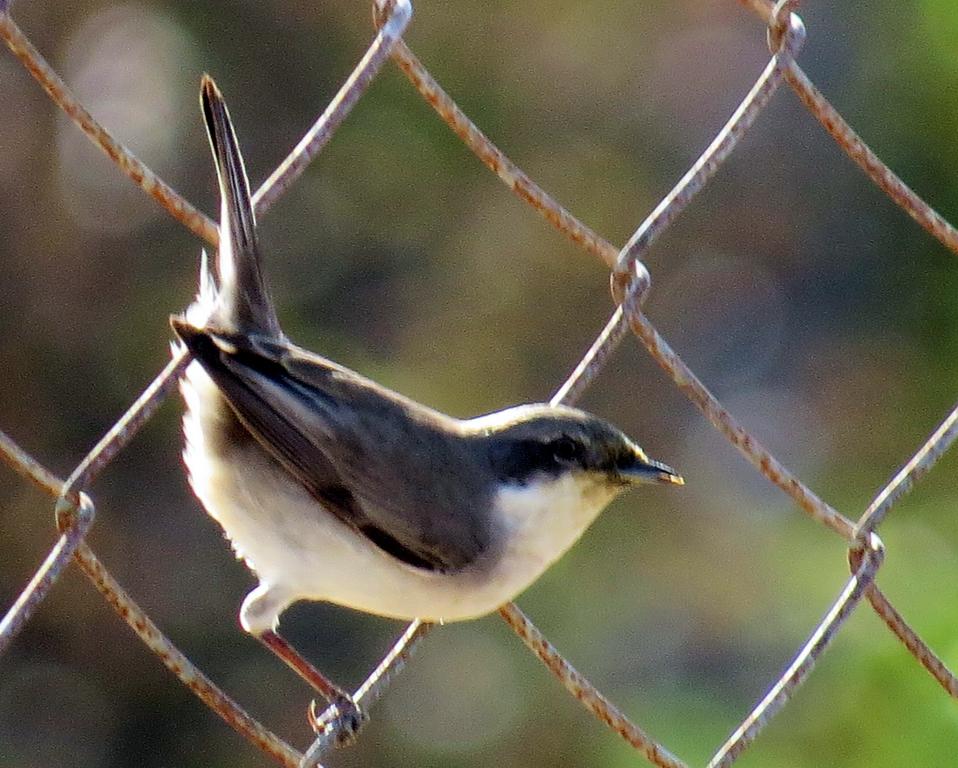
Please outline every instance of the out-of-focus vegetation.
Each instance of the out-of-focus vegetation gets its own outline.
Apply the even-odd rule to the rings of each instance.
[[[784,89],[726,167],[648,257],[654,285],[647,312],[698,374],[760,438],[838,509],[855,518],[953,403],[958,379],[958,261],[873,188]],[[317,161],[263,221],[270,281],[290,336],[421,401],[463,416],[548,396],[573,366],[611,310],[605,272],[518,201],[469,154],[390,65]],[[652,454],[681,469],[689,485],[634,493],[613,506],[569,555],[519,600],[557,646],[643,726],[686,760],[700,765],[773,681],[839,591],[847,573],[842,545],[748,467],[629,339],[582,403],[632,432]],[[764,30],[734,1],[485,3],[419,0],[407,40],[472,118],[541,184],[612,241],[622,243],[708,142],[765,64]],[[11,56],[0,54],[0,426],[50,467],[67,474],[169,357],[167,315],[185,307],[194,290],[200,244],[128,183],[55,109]],[[200,72],[214,74],[230,103],[254,182],[265,177],[325,105],[370,40],[369,9],[362,2],[34,2],[13,5],[19,22],[95,114],[154,169],[207,211],[217,210],[213,175],[196,102]],[[75,570],[61,582],[0,664],[0,767],[261,766],[268,763],[161,668]],[[253,713],[299,745],[306,744],[306,689],[237,627],[236,609],[253,581],[188,491],[180,460],[179,403],[173,399],[93,488],[100,514],[90,542],[172,639]],[[380,706],[359,746],[328,759],[333,766],[626,766],[642,760],[574,703],[495,617],[437,632]],[[801,64],[878,153],[950,220],[958,221],[958,18],[950,0],[811,2],[802,10],[811,36]],[[958,737],[958,709],[863,606],[807,684],[740,763],[744,766],[952,766]],[[951,455],[891,515],[881,532],[890,552],[879,582],[951,666],[958,666],[958,489]],[[285,616],[285,631],[338,680],[353,686],[386,648],[402,625],[324,606],[299,606]],[[0,603],[9,605],[53,542],[52,502],[3,469],[0,474]]]

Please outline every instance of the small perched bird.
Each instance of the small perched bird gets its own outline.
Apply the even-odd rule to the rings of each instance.
[[[395,393],[350,370],[292,344],[282,332],[262,274],[248,180],[226,106],[211,78],[203,77],[201,101],[219,181],[221,215],[215,275],[203,261],[198,298],[171,326],[193,357],[181,385],[187,405],[185,460],[194,492],[260,581],[239,612],[243,628],[258,637],[273,637],[282,610],[297,600],[325,601],[388,617],[449,622],[482,616],[511,600],[562,555],[618,493],[641,482],[683,483],[676,471],[651,459],[617,427],[578,409],[541,404],[521,405],[467,420],[450,417]],[[339,706],[349,706],[348,696],[334,689]]]

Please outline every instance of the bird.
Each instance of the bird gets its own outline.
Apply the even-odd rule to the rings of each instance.
[[[385,617],[436,622],[464,621],[488,614],[516,597],[578,540],[609,502],[626,489],[645,483],[683,484],[682,476],[666,464],[650,459],[636,443],[608,421],[578,409],[541,403],[521,404],[473,418],[457,419],[406,397],[290,341],[282,330],[263,273],[254,211],[244,163],[225,101],[211,77],[203,76],[201,102],[220,192],[219,244],[213,268],[203,253],[198,294],[184,314],[170,318],[173,330],[192,358],[183,375],[185,462],[193,491],[259,581],[240,607],[240,626],[279,653],[278,621],[285,608],[298,600],[323,601]],[[359,710],[343,690],[331,683],[322,693],[361,722]]]

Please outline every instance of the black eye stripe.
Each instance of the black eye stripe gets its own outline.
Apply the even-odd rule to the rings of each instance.
[[[568,436],[564,436],[551,440],[516,440],[496,445],[491,455],[492,466],[498,478],[506,482],[525,483],[535,476],[543,474],[556,476],[577,465],[583,465],[584,448],[581,443]]]
[[[552,442],[552,450],[554,457],[561,461],[572,461],[578,459],[582,453],[582,449],[580,444],[570,437],[564,436]]]

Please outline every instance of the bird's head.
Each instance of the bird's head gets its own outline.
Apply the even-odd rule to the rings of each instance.
[[[593,415],[577,409],[544,405],[518,406],[464,422],[469,430],[481,438],[494,474],[502,486],[530,491],[536,489],[553,497],[580,494],[588,506],[598,507],[595,514],[616,495],[627,488],[642,483],[668,483],[680,485],[685,482],[676,471],[664,464],[649,458],[636,443],[611,424]]]
[[[642,483],[683,483],[682,478],[671,468],[650,458],[626,435],[606,421],[580,410],[543,404],[518,406],[463,422],[463,429],[477,439],[481,459],[494,478],[495,488],[493,505],[505,549],[513,554],[505,559],[525,575],[541,573],[576,541],[612,499],[629,487]]]

